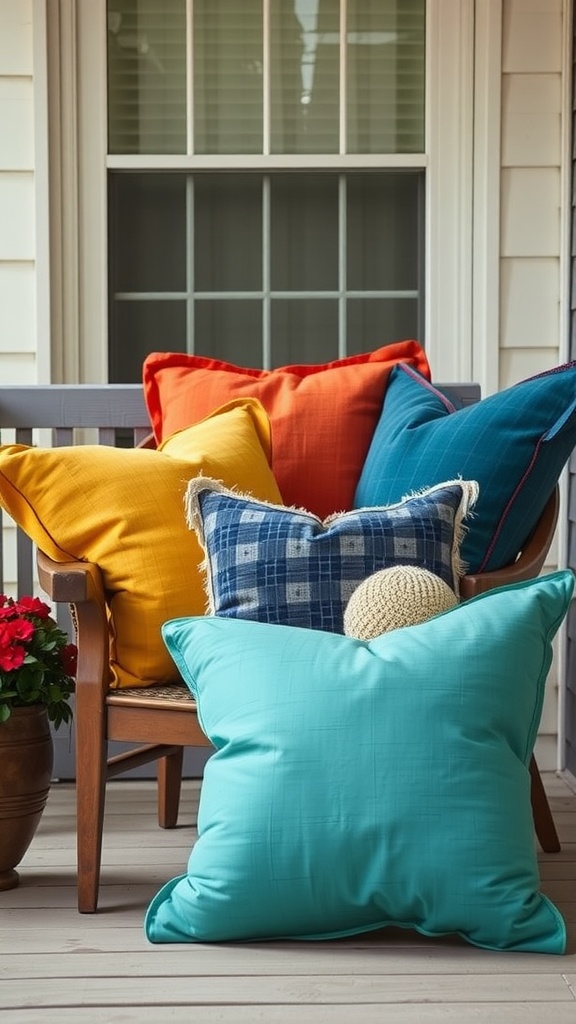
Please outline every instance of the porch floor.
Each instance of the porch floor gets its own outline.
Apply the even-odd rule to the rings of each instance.
[[[180,827],[168,833],[155,826],[155,786],[149,782],[113,782],[108,789],[100,907],[96,915],[79,915],[76,911],[74,786],[55,783],[38,832],[20,868],[20,887],[0,894],[0,1021],[29,1022],[154,1022],[181,1021],[283,1024],[336,1024],[340,1022],[414,1024],[443,1021],[519,1024],[576,1024],[576,795],[555,775],[546,775],[545,780],[563,846],[561,854],[540,856],[543,891],[557,903],[568,924],[569,948],[567,957],[486,952],[454,939],[431,940],[397,929],[330,943],[274,943],[222,945],[150,945],[143,935],[143,915],[149,900],[165,880],[185,870],[196,818],[198,783],[185,782]]]

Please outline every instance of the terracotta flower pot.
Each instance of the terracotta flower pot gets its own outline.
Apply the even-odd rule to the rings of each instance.
[[[23,858],[31,842],[42,815],[49,792],[53,763],[53,743],[46,710],[42,705],[14,709],[8,721],[0,724],[0,891],[17,887],[19,880],[18,873],[14,869]]]

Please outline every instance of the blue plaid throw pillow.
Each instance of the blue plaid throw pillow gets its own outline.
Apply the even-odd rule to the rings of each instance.
[[[343,616],[348,600],[359,584],[374,571],[399,564],[420,566],[438,575],[456,592],[463,569],[459,552],[464,531],[463,520],[475,502],[477,490],[476,482],[450,481],[387,507],[365,508],[334,515],[323,521],[304,510],[269,504],[229,490],[214,480],[198,477],[189,484],[187,494],[187,525],[195,529],[205,554],[209,614],[339,632],[343,632]]]

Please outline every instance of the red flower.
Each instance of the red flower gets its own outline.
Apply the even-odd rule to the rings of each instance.
[[[67,644],[62,649],[60,653],[60,660],[66,674],[73,677],[76,675],[77,665],[77,647],[73,644]]]
[[[10,646],[14,639],[15,639],[13,627],[13,620],[0,622],[0,651]]]
[[[34,626],[25,619],[8,620],[0,623],[0,670],[5,671],[11,671],[21,667],[26,655],[26,649],[18,641],[25,642],[31,639],[34,633]]]
[[[24,647],[15,644],[11,646],[4,647],[0,637],[0,670],[8,672],[20,668],[24,661],[26,651]]]
[[[14,607],[17,612],[21,614],[30,614],[42,619],[47,619],[50,615],[50,609],[48,605],[37,598],[28,596],[24,596],[14,603]]]
[[[4,623],[4,630],[5,636],[10,638],[11,641],[17,640],[24,642],[31,640],[35,632],[35,627],[31,622],[23,618],[15,618]]]

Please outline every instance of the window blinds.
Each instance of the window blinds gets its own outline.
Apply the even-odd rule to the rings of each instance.
[[[186,0],[108,0],[109,152],[185,154],[188,135],[193,136],[193,152],[207,154],[262,153],[268,151],[276,153],[411,153],[424,151],[425,0],[346,0],[346,47],[342,46],[340,26],[341,7],[335,0],[191,0],[191,25],[186,24]],[[188,71],[192,85],[193,110],[187,111],[187,35],[191,40],[192,66]],[[194,130],[186,132],[188,117]]]

